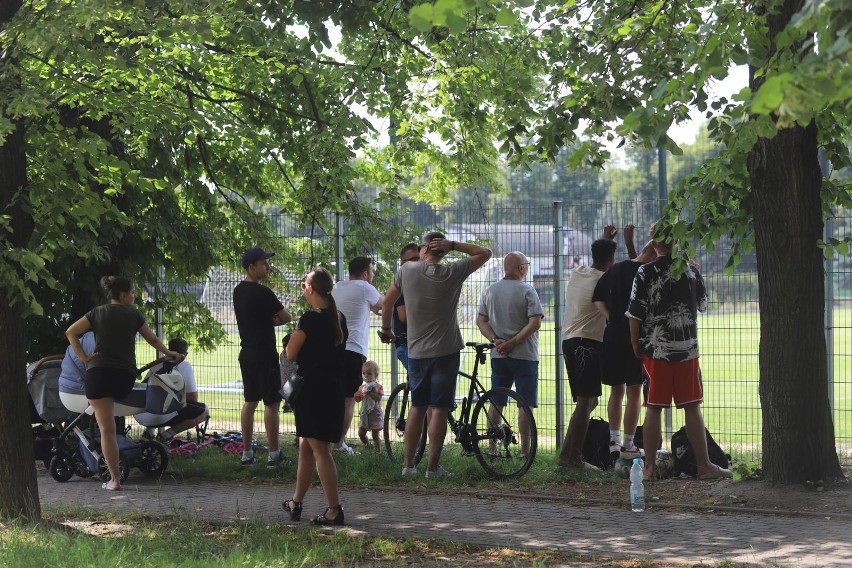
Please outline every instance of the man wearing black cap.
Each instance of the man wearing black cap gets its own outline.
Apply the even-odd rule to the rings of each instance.
[[[461,350],[464,346],[456,314],[462,286],[466,278],[491,258],[491,250],[474,244],[447,240],[441,232],[432,231],[425,234],[420,245],[420,262],[412,262],[402,265],[385,297],[382,312],[382,334],[385,341],[393,341],[395,337],[390,326],[394,304],[401,294],[405,296],[409,363],[408,374],[411,391],[411,406],[404,437],[404,452],[403,475],[417,474],[413,461],[416,443],[420,438],[427,409],[432,409],[428,426],[429,448],[426,478],[447,476],[447,472],[438,466],[447,427],[447,414],[455,402],[455,389]],[[457,251],[470,256],[456,262],[442,263],[443,257],[451,251]]]
[[[244,402],[241,412],[241,429],[244,446],[241,465],[249,465],[257,461],[251,447],[255,413],[258,403],[262,400],[264,404],[264,421],[267,437],[268,451],[268,465],[273,466],[283,461],[279,446],[279,406],[282,399],[279,393],[280,385],[280,369],[274,327],[291,321],[291,315],[268,287],[261,285],[260,281],[268,277],[271,270],[269,259],[276,253],[267,252],[255,246],[243,254],[242,265],[246,272],[245,279],[235,287],[233,294],[233,304],[241,341],[239,360],[243,382]]]

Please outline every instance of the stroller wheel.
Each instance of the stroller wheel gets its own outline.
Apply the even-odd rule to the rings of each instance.
[[[120,481],[123,482],[129,477],[129,467],[124,452],[119,452],[119,463],[118,465],[119,469]],[[103,481],[111,481],[111,476],[102,456],[99,461],[99,478]]]
[[[88,466],[82,458],[78,454],[74,456],[73,462],[74,472],[77,476],[85,479],[90,478],[95,474],[91,471]]]
[[[55,455],[50,461],[49,470],[52,477],[59,482],[66,482],[72,477],[74,473],[72,461],[67,456],[61,455]]]
[[[154,441],[143,441],[141,444],[141,456],[138,467],[143,474],[148,477],[156,478],[162,475],[168,464],[169,455],[167,450],[161,443]]]

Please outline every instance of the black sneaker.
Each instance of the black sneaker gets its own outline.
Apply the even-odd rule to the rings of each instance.
[[[257,457],[253,456],[249,458],[242,457],[240,463],[243,467],[244,466],[252,465],[258,463]]]
[[[281,451],[277,458],[268,457],[267,464],[267,468],[274,468],[280,465],[288,465],[293,462],[285,456]]]
[[[621,445],[617,442],[611,441],[609,445],[609,453],[611,462],[615,463],[621,456],[623,449]]]

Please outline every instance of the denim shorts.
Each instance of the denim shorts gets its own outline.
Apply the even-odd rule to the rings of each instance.
[[[444,409],[451,409],[455,403],[455,393],[460,362],[460,355],[458,351],[449,355],[433,358],[409,359],[408,375],[412,407],[422,407],[429,406]]]
[[[514,383],[514,389],[521,398],[531,407],[537,407],[538,375],[538,362],[507,357],[491,358],[491,367],[492,371],[491,382],[492,388],[502,387],[512,389]],[[508,396],[494,396],[493,401],[500,406],[505,406],[508,402]]]
[[[405,369],[408,370],[409,362],[408,353],[408,349],[407,345],[403,344],[404,345],[398,345],[395,349],[397,357],[400,362]]]

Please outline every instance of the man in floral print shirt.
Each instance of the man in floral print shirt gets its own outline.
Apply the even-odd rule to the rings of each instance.
[[[732,476],[731,471],[713,464],[709,457],[703,416],[700,408],[703,398],[697,331],[697,313],[707,311],[707,294],[703,280],[697,267],[690,263],[685,273],[678,275],[672,272],[672,258],[673,242],[670,236],[657,231],[652,236],[657,259],[639,268],[635,278],[627,311],[634,354],[642,360],[643,369],[649,380],[649,388],[643,432],[643,441],[646,448],[658,448],[661,432],[661,413],[674,400],[676,407],[684,410],[687,436],[696,456],[698,479],[712,479]],[[645,463],[645,479],[656,479],[656,469],[653,454]]]

